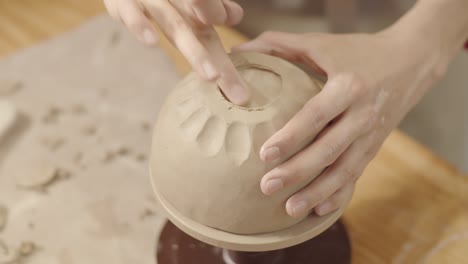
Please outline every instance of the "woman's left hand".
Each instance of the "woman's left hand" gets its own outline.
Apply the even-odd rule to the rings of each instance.
[[[315,175],[319,175],[304,188],[288,199],[286,209],[291,216],[298,217],[314,211],[319,215],[324,215],[339,208],[353,194],[355,182],[378,151],[384,140],[422,96],[445,72],[446,68],[445,58],[437,44],[423,43],[424,38],[416,34],[406,37],[397,30],[393,29],[374,34],[358,34],[340,35],[312,33],[298,35],[278,32],[269,32],[252,41],[237,47],[236,51],[256,51],[282,57],[288,60],[305,64],[316,71],[327,76],[328,80],[320,93],[314,97],[281,129],[265,142],[260,152],[261,159],[265,162],[273,164],[277,161],[292,157],[266,174],[262,179],[261,189],[267,196]]]

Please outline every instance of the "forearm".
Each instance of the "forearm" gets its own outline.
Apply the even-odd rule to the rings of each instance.
[[[410,39],[418,39],[422,45],[430,45],[435,51],[440,53],[441,57],[441,63],[449,63],[455,54],[462,48],[464,43],[468,38],[468,0],[419,0],[415,6],[392,27],[395,28]]]

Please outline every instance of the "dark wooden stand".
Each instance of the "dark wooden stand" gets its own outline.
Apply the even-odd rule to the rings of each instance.
[[[180,230],[170,222],[167,222],[159,238],[158,246],[156,255],[158,264],[311,264],[315,263],[324,264],[350,264],[351,260],[351,250],[350,241],[344,225],[340,220],[327,230],[318,236],[301,244],[291,247],[278,250],[261,252],[243,252],[226,250],[221,248],[217,248],[197,240],[191,237]]]

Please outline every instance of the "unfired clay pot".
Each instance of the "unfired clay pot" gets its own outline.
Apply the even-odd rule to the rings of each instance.
[[[245,107],[236,106],[226,99],[216,85],[202,80],[193,72],[181,81],[168,97],[162,107],[154,131],[150,167],[152,180],[157,197],[171,220],[180,228],[195,237],[207,243],[236,250],[251,251],[270,250],[300,243],[320,233],[333,223],[342,214],[342,210],[323,217],[313,215],[301,218],[290,217],[285,211],[285,202],[293,194],[302,188],[317,175],[311,175],[309,179],[271,196],[266,196],[261,192],[260,183],[262,176],[270,169],[259,159],[259,151],[263,143],[297,113],[308,100],[320,91],[322,83],[313,79],[293,64],[275,57],[254,53],[231,54],[233,62],[249,86],[252,96],[250,104]]]

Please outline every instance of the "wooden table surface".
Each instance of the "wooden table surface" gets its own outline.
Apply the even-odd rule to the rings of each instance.
[[[344,217],[349,230],[353,245],[353,263],[450,263],[457,264],[468,263],[468,186],[468,179],[440,158],[436,156],[427,149],[399,131],[394,131],[386,141],[378,155],[365,172],[364,176],[360,179],[354,199]],[[75,27],[91,17],[103,13],[103,7],[100,0],[0,0],[0,56],[20,51],[21,49]],[[241,35],[230,29],[219,29],[220,34],[228,47],[245,40]],[[181,73],[187,72],[189,68],[180,55],[165,42],[161,45],[169,52]]]

